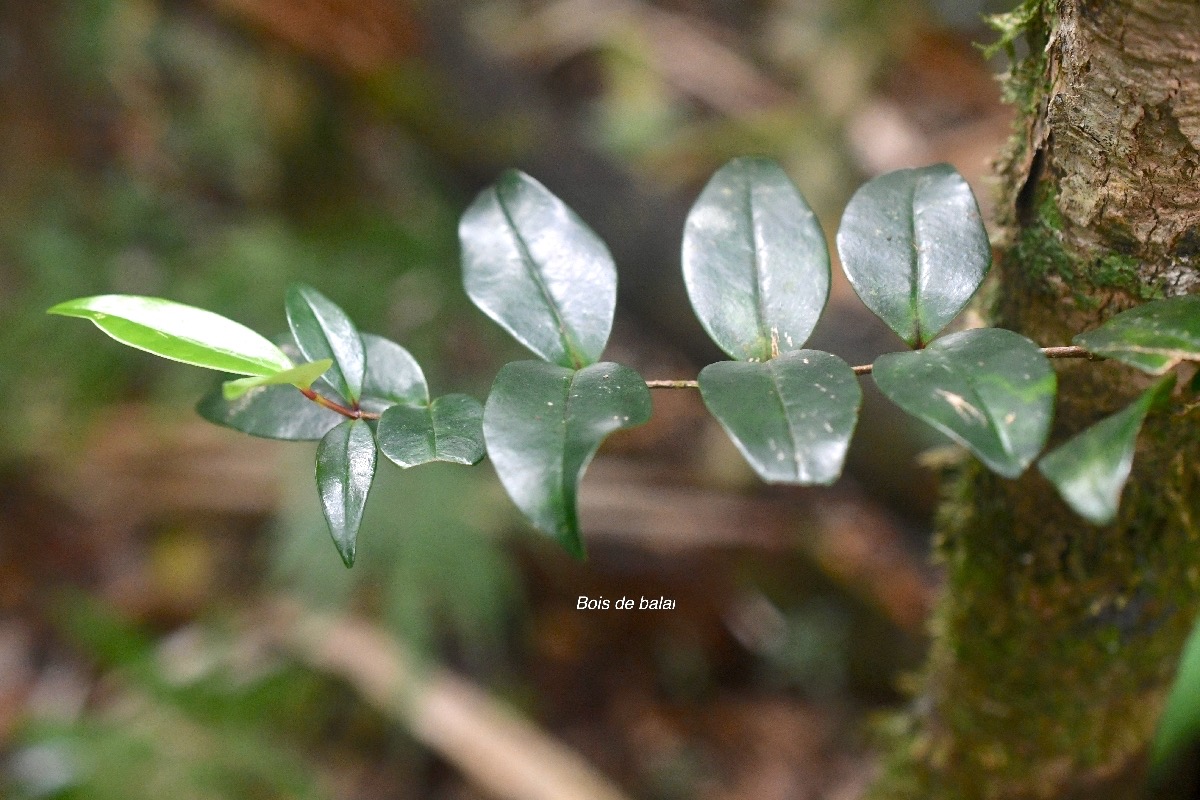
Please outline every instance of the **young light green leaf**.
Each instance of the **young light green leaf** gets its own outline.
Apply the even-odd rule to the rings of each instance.
[[[332,359],[323,359],[319,361],[301,364],[295,367],[267,376],[253,376],[225,382],[221,388],[225,400],[235,400],[254,388],[261,386],[276,385],[289,385],[299,388],[309,388],[315,380],[327,371],[332,364]]]
[[[368,424],[360,419],[347,419],[328,432],[319,443],[316,455],[316,478],[322,509],[337,549],[347,567],[353,566],[355,558],[357,536],[370,487],[373,481],[377,463],[375,440]]]
[[[327,377],[334,389],[352,404],[357,403],[361,395],[366,368],[366,355],[362,339],[353,323],[341,309],[313,288],[300,284],[289,286],[286,294],[285,307],[290,328],[299,350],[310,362],[328,358],[334,361]]]
[[[1153,301],[1118,314],[1098,328],[1075,336],[1072,342],[1092,353],[1121,361],[1153,375],[1163,374],[1181,362],[1200,360],[1200,296],[1190,295]]]
[[[266,376],[291,368],[294,364],[281,350],[264,337],[237,322],[205,310],[159,298],[128,295],[102,295],[71,300],[54,306],[47,313],[88,319],[108,335],[122,343],[168,359],[206,368],[243,375]]]
[[[420,365],[404,347],[383,337],[370,334],[360,334],[365,349],[366,369],[362,392],[364,403],[369,399],[383,402],[387,405],[399,403],[406,404],[428,405],[430,399],[427,383]]]
[[[307,399],[294,386],[264,386],[251,391],[233,401],[226,400],[220,388],[205,396],[196,407],[197,412],[206,420],[250,435],[264,438],[297,441],[317,441],[346,418]]]
[[[1056,387],[1056,374],[1035,343],[1015,333],[1001,329],[987,328],[964,331],[941,338],[922,351],[886,354],[877,358],[872,375],[881,391],[905,411],[926,422],[967,447],[993,471],[1007,478],[1018,477],[1039,453],[1044,444],[1052,420]]]
[[[485,453],[482,423],[483,409],[477,400],[464,394],[453,394],[440,397],[428,405],[402,404],[393,405],[383,412],[378,422],[377,437],[379,449],[388,458],[399,466],[406,468],[434,461],[443,461],[468,465],[481,461]]]
[[[826,352],[802,349],[765,362],[717,362],[701,370],[698,383],[704,401],[758,475],[768,482],[807,485],[832,483],[840,476],[863,396],[856,377],[847,363]]]
[[[1173,373],[1158,381],[1129,406],[1093,425],[1040,459],[1038,466],[1043,475],[1053,483],[1066,502],[1079,514],[1094,524],[1105,525],[1116,519],[1121,493],[1131,471],[1137,437],[1145,418],[1155,403],[1169,395],[1176,378]]]
[[[765,361],[782,353],[801,349],[816,325],[828,298],[830,279],[829,254],[821,227],[805,199],[776,162],[763,158],[735,158],[713,175],[688,215],[683,240],[683,272],[689,298],[705,330],[722,349],[735,359]]]
[[[978,206],[968,185],[952,166],[941,164],[919,169],[905,169],[882,175],[866,183],[853,195],[844,212],[836,240],[843,267],[851,283],[863,302],[911,346],[923,346],[956,317],[981,283],[991,263],[991,248]]]
[[[576,496],[581,476],[604,438],[613,431],[639,425],[650,419],[651,399],[645,382],[633,369],[604,361],[576,371],[535,360],[508,363],[500,371],[485,405],[483,426],[488,453],[509,496],[535,527],[556,539],[570,553],[582,559],[584,552],[577,519]]]
[[[560,200],[536,180],[514,169],[503,174],[494,186],[485,189],[463,215],[459,226],[465,290],[475,305],[541,358],[567,368],[579,368],[596,362],[608,341],[615,307],[617,274],[611,255],[602,241]]]

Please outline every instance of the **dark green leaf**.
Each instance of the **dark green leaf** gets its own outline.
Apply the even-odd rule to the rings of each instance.
[[[576,371],[543,362],[523,361],[506,364],[497,376],[484,410],[484,430],[488,453],[509,496],[535,527],[558,540],[562,546],[578,558],[583,556],[576,509],[576,490],[584,471],[603,439],[614,431],[645,423],[651,414],[651,400],[645,381],[632,369],[606,361]]]
[[[1164,777],[1180,756],[1186,755],[1190,747],[1200,740],[1200,620],[1194,626],[1185,644],[1174,682],[1167,699],[1151,749],[1151,759],[1152,770],[1156,777]]]
[[[737,158],[714,174],[688,215],[683,242],[683,273],[690,299],[705,330],[722,349],[735,359],[765,361],[781,353],[800,350],[813,330],[827,301],[830,281],[829,254],[819,222],[798,190],[776,162],[763,158]]]
[[[347,419],[328,432],[318,445],[316,456],[316,480],[323,512],[338,551],[347,567],[352,566],[355,558],[356,540],[367,498],[375,474],[377,459],[375,441],[370,428],[365,421]]]
[[[307,389],[332,365],[332,360],[324,359],[317,362],[307,362],[268,376],[253,376],[225,382],[222,387],[223,396],[228,400],[235,400],[254,388],[261,386],[286,385]]]
[[[419,364],[407,350],[400,345],[385,338],[370,334],[362,334],[361,338],[365,348],[366,362],[366,372],[362,391],[364,400],[369,399],[385,401],[388,405],[396,403],[425,405],[429,404],[429,392],[423,372]]]
[[[444,461],[468,465],[476,463],[483,458],[485,451],[482,426],[483,408],[474,398],[461,394],[452,394],[440,397],[428,405],[396,404],[384,411],[378,423],[377,438],[380,451],[394,463],[406,468],[434,461]]]
[[[799,350],[762,363],[740,362],[718,362],[705,367],[699,375],[699,386],[705,403],[755,470],[765,481],[808,485],[833,483],[841,473],[846,451],[855,426],[862,393],[852,369],[843,360],[823,351]]]
[[[1098,328],[1076,336],[1072,341],[1092,353],[1121,361],[1151,374],[1161,375],[1183,361],[1200,361],[1200,296],[1182,296],[1147,303],[1117,315]]]
[[[253,390],[233,401],[225,400],[219,388],[203,398],[197,406],[197,412],[208,421],[258,437],[274,439],[312,441],[319,440],[334,427],[347,418],[307,399],[293,386],[268,386]]]
[[[533,178],[517,171],[508,171],[492,186],[482,192],[464,214],[459,226],[465,289],[475,304],[539,357],[567,368],[577,368],[594,363],[603,351],[611,329],[616,299],[616,269],[606,245],[563,203]]]
[[[1131,470],[1137,436],[1145,418],[1154,404],[1169,394],[1175,380],[1173,373],[1156,383],[1129,406],[1091,426],[1039,460],[1038,468],[1056,487],[1064,499],[1077,513],[1098,526],[1113,522],[1118,510],[1121,493]]]
[[[300,284],[288,287],[285,304],[289,325],[298,347],[307,360],[314,361],[329,358],[334,362],[326,377],[335,389],[350,403],[356,403],[361,395],[366,365],[366,357],[363,342],[355,326],[342,310],[313,288]]]
[[[881,391],[901,408],[937,428],[975,453],[990,469],[1005,477],[1016,478],[1032,462],[1043,446],[1052,420],[1057,377],[1035,343],[1008,330],[988,328],[959,332],[938,340],[922,351],[886,354],[875,361],[873,376]]]
[[[845,210],[837,237],[837,247],[847,276],[863,302],[909,344],[919,346],[932,339],[960,312],[982,281],[991,263],[990,245],[975,198],[966,182],[950,165],[942,164],[919,169],[907,169],[885,174],[866,183],[854,194]]]
[[[47,313],[84,318],[92,321],[105,333],[120,342],[165,358],[197,366],[243,375],[267,376],[293,367],[291,360],[274,344],[249,328],[212,312],[159,298],[125,295],[103,295],[72,300],[53,306]]]

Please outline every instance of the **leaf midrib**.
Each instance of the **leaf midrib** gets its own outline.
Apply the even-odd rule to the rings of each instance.
[[[520,255],[522,263],[530,277],[537,287],[546,306],[554,319],[565,352],[575,369],[582,367],[584,362],[579,345],[574,340],[569,329],[540,272],[535,266],[536,262],[524,238],[516,224],[500,186],[494,189],[497,202],[507,226],[513,237]]]
[[[772,357],[770,332],[763,303],[764,288],[762,284],[763,274],[760,268],[761,237],[757,222],[754,187],[753,180],[746,179],[743,184],[744,202],[744,212],[749,229],[751,241],[752,298],[755,312],[756,325],[760,338],[765,335],[768,349],[767,358]]]
[[[794,469],[793,474],[796,479],[800,480],[801,460],[797,443],[797,434],[787,407],[782,398],[782,392],[778,382],[778,376],[773,362],[768,362],[767,366],[772,388],[772,394],[782,414],[791,442],[791,453]]]

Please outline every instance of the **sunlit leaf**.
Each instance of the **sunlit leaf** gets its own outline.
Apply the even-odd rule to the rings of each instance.
[[[234,400],[256,387],[272,385],[289,385],[300,388],[309,388],[315,380],[327,371],[332,364],[332,359],[324,359],[320,361],[301,364],[295,367],[267,376],[253,376],[225,382],[222,387],[223,396],[228,400]]]
[[[197,366],[243,375],[267,376],[292,368],[293,363],[281,350],[264,337],[241,324],[209,311],[159,298],[128,295],[102,295],[71,300],[54,306],[47,313],[84,318],[93,321],[102,331],[123,344],[169,359]]]
[[[584,470],[604,438],[614,431],[647,422],[651,412],[650,394],[644,381],[633,369],[604,361],[576,371],[544,362],[524,361],[506,364],[497,376],[485,406],[483,425],[488,453],[509,496],[535,527],[551,536],[573,555],[583,557],[584,549],[580,538],[576,504],[577,489]]]
[[[366,356],[363,342],[355,326],[341,309],[313,288],[296,283],[288,288],[285,301],[288,322],[299,350],[310,361],[332,359],[333,364],[326,377],[343,398],[352,403],[357,402],[361,395],[366,367]]]
[[[406,468],[434,461],[443,461],[469,465],[480,461],[485,453],[482,423],[483,409],[477,400],[464,394],[452,394],[437,398],[430,404],[415,405],[399,404],[391,406],[381,416],[376,430],[379,450],[394,463]]]
[[[833,483],[841,473],[847,448],[855,426],[862,395],[856,375],[844,361],[826,352],[802,349],[765,362],[718,362],[705,367],[699,375],[699,386],[705,403],[755,470],[765,481],[808,485]]]
[[[689,297],[705,330],[722,349],[735,359],[765,361],[780,353],[799,350],[811,334],[827,301],[830,281],[829,254],[820,225],[800,192],[776,163],[766,158],[738,158],[725,165],[712,177],[688,215],[683,242],[683,273]]]
[[[963,177],[946,163],[919,169],[905,169],[882,175],[866,183],[853,195],[844,212],[837,236],[837,246],[847,277],[864,303],[910,345],[920,346],[929,341],[957,316],[981,283],[991,263],[991,248],[976,201]]]
[[[352,566],[355,560],[356,540],[367,498],[375,473],[377,461],[375,440],[368,424],[360,419],[347,419],[328,432],[318,445],[316,456],[316,480],[322,509],[337,549],[347,567]]]
[[[616,294],[616,269],[606,245],[564,203],[531,177],[517,171],[508,171],[492,186],[482,192],[464,214],[459,225],[465,290],[475,304],[539,357],[567,368],[577,368],[597,362],[606,344],[612,325]]]
[[[1121,361],[1154,375],[1163,374],[1181,362],[1200,360],[1200,296],[1181,296],[1147,303],[1116,315],[1098,328],[1075,336],[1072,342],[1092,353]]]
[[[1155,403],[1168,395],[1175,382],[1173,373],[1157,382],[1129,406],[1091,426],[1045,456],[1038,462],[1038,468],[1056,487],[1066,502],[1080,515],[1098,525],[1110,524],[1116,517],[1123,488],[1131,471],[1137,437],[1145,418]]]
[[[1043,447],[1053,415],[1057,376],[1035,343],[1013,332],[989,328],[964,331],[941,338],[922,351],[885,354],[875,361],[873,376],[881,391],[904,410],[942,431],[971,450],[992,470],[1005,477],[1014,478],[1021,474]]]

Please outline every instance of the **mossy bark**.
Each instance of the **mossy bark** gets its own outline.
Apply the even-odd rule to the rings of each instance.
[[[1073,514],[1036,470],[1013,482],[966,466],[940,516],[937,552],[947,571],[947,588],[933,622],[934,643],[911,712],[893,722],[889,756],[872,798],[1134,798],[1143,796],[1147,751],[1184,642],[1200,608],[1200,413],[1177,399],[1172,409],[1148,420],[1116,524],[1096,528]],[[1002,164],[1001,244],[992,320],[1046,345],[1064,344],[1118,311],[1150,298],[1200,291],[1200,4],[1194,0],[1027,0],[1016,19],[1032,44],[1030,57],[1014,69],[1013,97],[1024,105],[1027,123]],[[1144,375],[1112,363],[1058,362],[1060,397],[1051,445],[1122,407],[1149,381]]]

